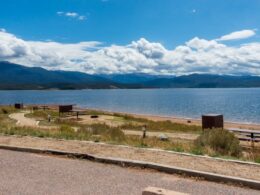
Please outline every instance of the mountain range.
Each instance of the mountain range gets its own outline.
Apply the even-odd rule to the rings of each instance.
[[[172,76],[141,74],[107,74],[92,75],[79,72],[65,71],[52,71],[41,68],[32,67],[28,67],[4,61],[5,62],[0,62],[0,90],[43,89],[102,89],[125,88],[217,88],[260,87],[260,76],[236,76],[220,75],[198,74],[194,74],[183,76]]]

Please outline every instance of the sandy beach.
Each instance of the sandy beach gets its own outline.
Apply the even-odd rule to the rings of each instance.
[[[150,120],[157,121],[164,121],[168,120],[173,122],[176,123],[184,124],[189,125],[196,125],[201,126],[201,120],[199,119],[188,118],[184,118],[172,116],[173,117],[167,116],[162,116],[146,114],[131,113],[123,112],[119,112],[115,111],[98,109],[90,108],[85,108],[77,106],[76,105],[75,109],[79,109],[81,110],[103,112],[103,113],[112,114],[118,113],[119,114],[124,114],[129,115],[134,117],[143,118]],[[249,123],[245,123],[233,122],[225,121],[225,114],[224,117],[224,128],[234,128],[245,129],[256,130],[260,130],[260,122],[259,124]],[[58,105],[51,104],[51,105],[46,104],[43,106],[47,106],[51,109],[57,109],[58,107]],[[32,104],[30,105],[25,105],[29,107],[35,106],[39,106],[40,105]]]
[[[116,112],[104,110],[88,108],[83,108],[87,110],[92,110],[106,113],[113,114],[113,113],[126,114],[134,117],[143,118],[150,120],[157,121],[164,121],[168,120],[177,123],[189,125],[196,125],[201,126],[201,120],[199,119],[185,118],[177,117],[171,116],[173,117],[167,116],[162,116],[146,114],[131,113],[123,112]],[[244,123],[230,122],[226,121],[228,122],[224,122],[224,128],[234,128],[245,129],[256,130],[260,130],[260,123],[258,124]],[[82,107],[81,109],[83,109]],[[225,115],[223,116],[225,117]],[[223,119],[225,120],[225,118]]]

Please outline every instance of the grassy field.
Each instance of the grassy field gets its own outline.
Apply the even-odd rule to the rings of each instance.
[[[200,155],[205,155],[254,161],[260,163],[260,155],[259,151],[251,150],[244,151],[239,144],[239,140],[231,133],[225,130],[220,130],[218,129],[202,132],[201,127],[197,126],[179,124],[168,121],[163,121],[157,122],[141,118],[136,118],[128,115],[118,114],[109,114],[115,117],[112,120],[123,122],[123,124],[116,127],[110,126],[105,123],[87,124],[83,124],[74,118],[59,118],[57,111],[53,110],[48,110],[44,111],[40,110],[25,115],[28,117],[37,118],[42,124],[56,127],[47,129],[39,127],[19,127],[15,125],[15,121],[11,120],[8,116],[10,114],[18,111],[10,107],[0,107],[0,133],[7,135],[36,136],[34,137],[76,140],[87,140],[97,142],[103,142],[113,144],[120,144],[138,147],[157,148],[180,152],[185,152]],[[168,140],[164,141],[156,137],[148,137],[144,139],[139,136],[133,135],[125,135],[122,130],[124,129],[139,130],[144,126],[142,125],[146,125],[148,131],[195,133],[200,135],[198,139],[194,141],[191,141],[183,139],[177,139],[169,138]],[[107,115],[107,113],[100,112],[86,111],[86,114],[95,115]],[[52,121],[48,123],[48,115],[51,115]]]
[[[113,114],[104,112],[94,111],[86,111],[85,114],[88,115],[94,115],[111,116],[114,118],[112,119],[108,119],[107,121],[112,122],[116,122],[114,123],[120,122],[121,126],[117,126],[121,129],[134,130],[142,130],[142,128],[145,124],[149,131],[166,132],[178,132],[197,133],[197,134],[202,132],[202,130],[200,126],[192,125],[186,125],[182,124],[174,123],[170,121],[159,121],[157,122],[150,120],[142,118],[137,118],[130,115],[114,113]],[[28,117],[32,117],[43,121],[47,121],[47,116],[49,115],[53,118],[53,123],[58,124],[65,124],[69,125],[80,126],[80,124],[77,120],[73,119],[69,119],[65,118],[66,119],[59,118],[58,112],[51,110],[44,111],[40,110],[26,115]],[[106,124],[106,121],[104,121],[102,122]]]

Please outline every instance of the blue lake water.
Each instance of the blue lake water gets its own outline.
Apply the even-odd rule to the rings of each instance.
[[[224,115],[226,121],[249,123],[260,123],[260,88],[236,89],[127,89],[105,90],[80,90],[48,91],[0,91],[0,104],[12,104],[16,102],[31,103],[71,104],[72,103],[82,107],[124,112],[168,116],[194,118],[200,118],[201,114],[210,113],[219,113]]]

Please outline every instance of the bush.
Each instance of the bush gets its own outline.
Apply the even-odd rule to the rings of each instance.
[[[125,136],[123,132],[123,131],[118,128],[111,128],[107,129],[107,130],[105,134],[105,138],[106,137],[110,140],[115,141],[120,143],[124,141],[125,140]]]
[[[125,141],[125,136],[122,130],[118,128],[114,127],[111,127],[105,124],[90,124],[92,125],[87,125],[80,127],[79,132],[83,132],[88,133],[91,137],[97,139],[95,138],[101,139],[104,141],[110,141],[114,142],[121,143],[124,141]]]
[[[145,122],[141,121],[135,121],[138,122],[139,122],[139,124],[134,123],[133,121],[131,122],[125,123],[124,125],[120,126],[122,129],[126,129],[141,130],[144,125],[146,125],[148,131],[168,132],[189,132],[196,133],[201,132],[201,128],[200,126],[192,125],[188,125],[175,123],[171,121],[167,120],[168,121],[153,121],[144,119],[142,120],[146,120]],[[143,123],[140,124],[140,122],[141,122]]]
[[[255,157],[254,161],[257,163],[260,163],[260,156],[256,156],[258,157]]]
[[[3,114],[8,114],[9,113],[7,109],[3,108],[1,110]]]
[[[15,111],[15,108],[14,108],[10,106],[0,106],[1,110],[0,108],[0,114],[9,114]]]
[[[71,127],[67,125],[62,125],[59,130],[59,132],[58,136],[61,136],[61,138],[70,139],[74,139],[76,136],[75,130]]]
[[[223,155],[228,155],[238,157],[241,155],[241,151],[242,151],[240,144],[239,146],[239,141],[237,137],[232,133],[226,130],[218,129],[214,129],[210,130],[206,130],[199,136],[195,142],[195,145],[198,147],[208,148],[214,151],[218,154]]]

